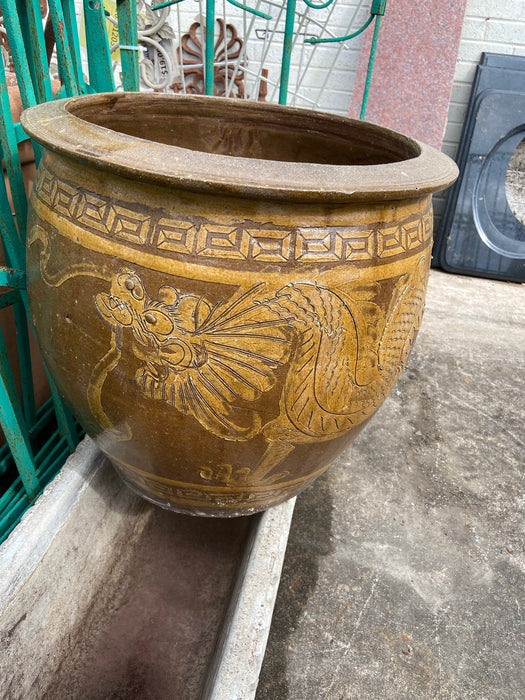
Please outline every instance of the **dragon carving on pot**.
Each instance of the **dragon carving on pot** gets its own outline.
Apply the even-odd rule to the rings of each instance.
[[[134,379],[144,396],[162,402],[198,421],[204,429],[225,440],[244,441],[262,433],[268,445],[257,466],[224,475],[228,483],[242,482],[248,474],[259,483],[276,481],[286,475],[271,473],[297,444],[334,439],[373,413],[391,389],[409,353],[422,313],[425,283],[419,270],[407,285],[407,274],[400,278],[386,317],[374,301],[377,285],[353,283],[345,290],[335,290],[310,282],[293,282],[272,293],[263,282],[213,306],[203,297],[183,293],[171,286],[161,286],[155,299],[149,295],[138,272],[124,267],[112,278],[110,293],[99,293],[95,301],[99,313],[112,330],[111,348],[96,366],[88,392],[91,410],[100,422],[114,429],[102,406],[101,392],[106,376],[118,363],[123,343],[131,343],[134,356],[142,362]],[[275,386],[276,374],[282,367],[287,374],[279,400],[279,416],[267,421],[258,409],[258,399]],[[212,476],[204,469],[201,477]]]

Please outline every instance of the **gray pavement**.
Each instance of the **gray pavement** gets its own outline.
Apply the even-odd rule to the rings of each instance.
[[[298,498],[270,635],[256,700],[430,699],[489,700],[525,699],[525,626],[524,445],[525,285],[449,275],[436,271],[432,272],[424,321],[407,369],[377,415],[333,467]]]

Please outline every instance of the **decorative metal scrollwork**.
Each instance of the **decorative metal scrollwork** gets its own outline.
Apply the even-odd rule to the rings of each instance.
[[[157,12],[153,11],[150,5],[142,0],[138,0],[137,17],[138,40],[139,46],[135,48],[140,51],[139,62],[140,77],[144,87],[159,91],[167,89],[175,77],[172,42],[175,36],[174,32],[168,21],[170,10],[166,7]],[[117,42],[110,47],[112,55],[122,46]],[[109,14],[106,19],[115,26],[119,26],[117,20]],[[155,52],[159,69],[155,72]]]

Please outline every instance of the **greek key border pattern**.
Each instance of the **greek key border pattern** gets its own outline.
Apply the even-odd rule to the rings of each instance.
[[[165,210],[153,210],[147,215],[136,210],[127,203],[105,198],[63,180],[51,171],[45,170],[35,191],[41,203],[57,214],[91,231],[108,238],[142,247],[156,248],[159,253],[168,257],[189,256],[270,263],[281,263],[294,260],[314,263],[335,262],[360,262],[375,259],[388,261],[397,256],[415,252],[426,245],[432,236],[432,211],[430,205],[422,216],[412,215],[403,221],[391,226],[381,227],[380,222],[365,229],[353,226],[343,226],[316,228],[299,227],[292,230],[278,227],[255,227],[251,224],[224,225],[211,223],[199,224],[189,220],[167,217]]]

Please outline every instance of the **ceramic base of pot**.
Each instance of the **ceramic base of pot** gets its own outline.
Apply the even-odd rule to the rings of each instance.
[[[129,489],[139,496],[159,507],[174,512],[185,515],[190,515],[199,517],[218,518],[230,518],[241,517],[258,513],[279,505],[298,494],[286,494],[273,502],[269,503],[259,504],[251,506],[244,504],[237,509],[233,508],[221,508],[220,504],[215,503],[214,505],[207,508],[200,506],[186,506],[183,504],[176,504],[171,501],[154,497],[149,493],[145,492],[125,476],[119,468],[112,464],[121,479]],[[307,487],[310,482],[302,485],[299,493]]]
[[[299,494],[328,469],[332,462],[326,463],[312,475],[293,484],[269,485],[261,489],[247,484],[234,487],[213,487],[200,483],[182,485],[175,480],[144,473],[139,474],[137,470],[127,468],[108,456],[108,460],[127,487],[140,496],[162,508],[187,515],[223,518],[235,518],[261,512],[279,505]]]

